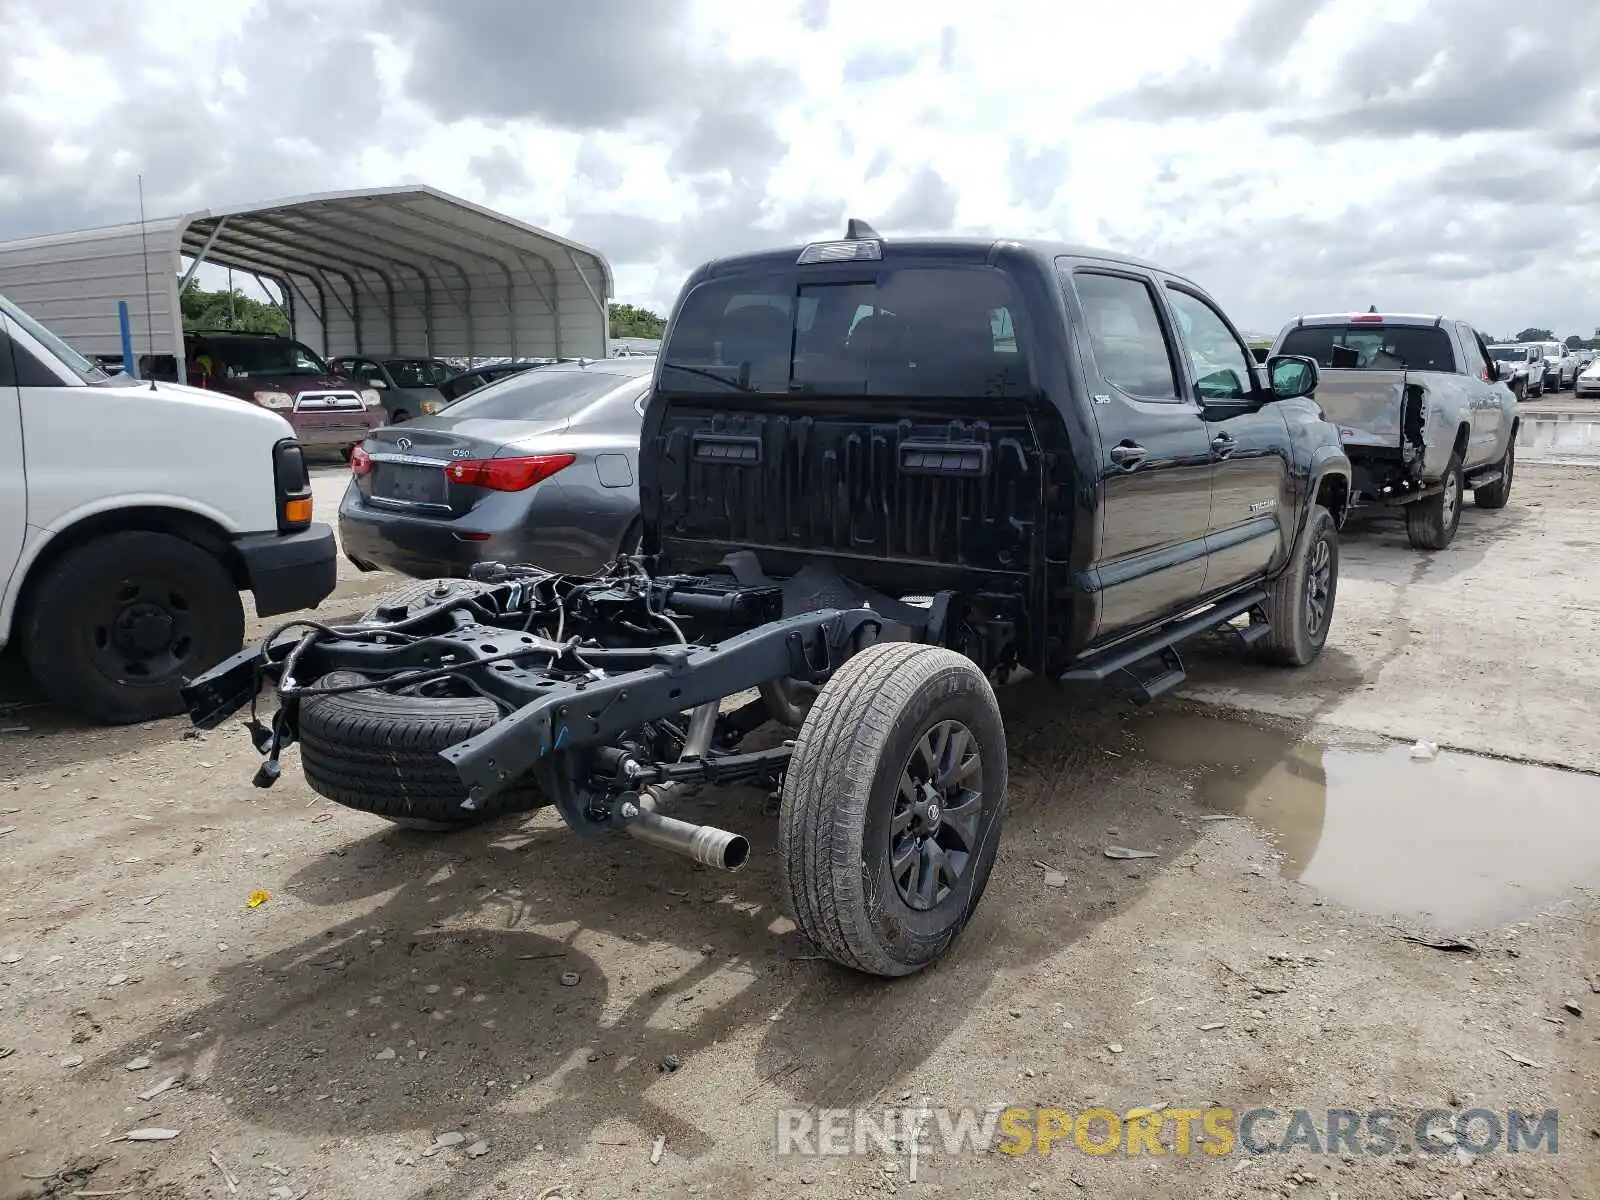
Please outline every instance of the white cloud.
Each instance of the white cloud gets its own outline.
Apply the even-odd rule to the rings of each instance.
[[[980,9],[954,0],[879,0],[854,6],[817,0],[593,0],[554,14],[482,0],[259,0],[226,4],[12,0],[0,27],[0,237],[130,216],[133,171],[144,170],[151,211],[416,179],[596,244],[614,260],[620,298],[666,309],[686,271],[705,256],[834,232],[847,214],[865,217],[887,235],[939,230],[1076,240],[1130,250],[1194,274],[1247,326],[1269,329],[1296,311],[1370,304],[1451,311],[1502,334],[1532,323],[1587,334],[1600,320],[1588,281],[1600,243],[1585,221],[1595,198],[1600,101],[1600,10],[1585,0],[1534,0],[1514,11],[1489,0],[1233,0],[1128,0],[1095,9],[1030,0],[1000,0]]]

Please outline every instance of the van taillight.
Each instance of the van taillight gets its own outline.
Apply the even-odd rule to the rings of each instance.
[[[453,483],[507,492],[524,490],[552,476],[576,461],[572,453],[555,454],[461,461],[452,463],[445,469],[447,478]]]

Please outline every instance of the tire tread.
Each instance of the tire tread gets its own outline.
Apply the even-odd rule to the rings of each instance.
[[[992,688],[973,662],[956,652],[918,643],[893,642],[870,646],[848,660],[820,692],[798,737],[784,781],[780,825],[780,869],[791,915],[802,934],[829,958],[852,969],[880,976],[901,976],[919,969],[942,952],[959,930],[960,924],[942,934],[918,961],[907,962],[888,954],[873,933],[858,837],[852,832],[864,826],[881,757],[901,714],[917,694],[952,672],[966,673],[979,684],[988,704],[995,705]],[[985,762],[985,789],[1006,787],[1003,753],[999,763]]]
[[[1296,667],[1308,665],[1320,652],[1321,647],[1309,648],[1307,634],[1303,627],[1305,577],[1309,567],[1310,547],[1324,527],[1336,527],[1332,514],[1323,505],[1316,505],[1296,544],[1292,564],[1270,582],[1265,609],[1272,630],[1256,645],[1256,658],[1273,665]],[[1336,599],[1338,559],[1335,543],[1334,579]],[[1335,612],[1330,608],[1327,619],[1331,623]]]

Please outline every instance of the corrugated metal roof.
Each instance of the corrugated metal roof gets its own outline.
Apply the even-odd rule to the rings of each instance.
[[[479,357],[604,356],[608,348],[607,300],[615,291],[610,265],[600,252],[422,185],[316,194],[0,244],[0,290],[86,353],[116,353],[120,347],[115,303],[128,300],[138,352],[174,353],[179,344],[178,281],[184,255],[275,279],[286,295],[297,337],[327,354],[425,354]]]

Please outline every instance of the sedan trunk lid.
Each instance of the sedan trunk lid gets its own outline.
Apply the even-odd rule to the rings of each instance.
[[[410,511],[444,517],[458,517],[472,510],[494,488],[484,485],[491,479],[520,473],[509,462],[534,455],[528,440],[563,432],[569,423],[565,417],[542,421],[487,419],[452,420],[443,415],[380,429],[370,437],[363,448],[371,469],[356,476],[363,498],[377,507]],[[537,474],[537,468],[521,468],[520,475]],[[503,464],[493,469],[480,465],[492,462]]]

